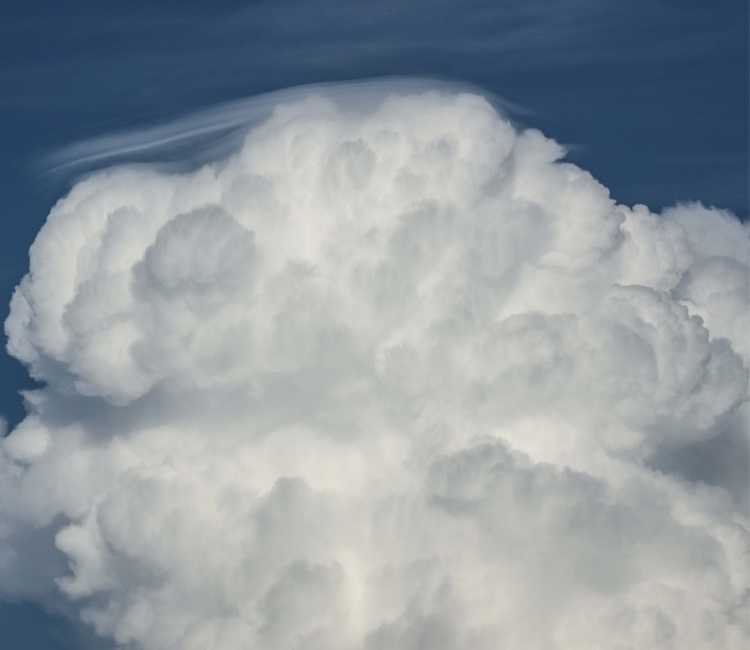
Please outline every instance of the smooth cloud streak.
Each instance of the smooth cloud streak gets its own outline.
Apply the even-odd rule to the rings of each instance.
[[[350,111],[361,110],[373,101],[377,102],[386,93],[412,94],[440,89],[444,92],[468,92],[481,93],[500,113],[527,116],[532,113],[529,109],[499,96],[489,94],[468,83],[437,79],[392,76],[377,79],[354,81],[346,83],[312,84],[279,90],[244,99],[227,102],[188,115],[166,124],[127,131],[86,140],[55,151],[45,158],[41,169],[46,173],[57,174],[94,168],[103,164],[138,161],[147,162],[162,169],[182,170],[228,157],[240,146],[249,130],[268,118],[276,107],[316,93],[334,96],[340,109]]]
[[[10,349],[46,387],[28,394],[29,415],[0,446],[0,538],[0,588],[6,596],[77,602],[84,620],[118,643],[149,649],[256,648],[393,649],[742,648],[750,638],[750,540],[745,475],[710,484],[691,481],[678,465],[665,469],[664,457],[727,444],[748,449],[750,231],[729,213],[690,204],[655,215],[643,206],[619,206],[590,174],[562,160],[564,149],[537,131],[517,129],[480,95],[451,88],[377,85],[310,89],[270,97],[236,153],[183,174],[140,166],[103,170],[81,181],[54,208],[31,250],[30,272],[17,289],[6,325]],[[117,142],[103,154],[128,150]]]

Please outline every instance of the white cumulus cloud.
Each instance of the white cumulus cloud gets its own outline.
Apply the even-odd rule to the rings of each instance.
[[[90,174],[53,207],[30,252],[30,268],[14,294],[6,327],[9,349],[45,387],[27,393],[27,416],[0,444],[0,596],[64,604],[115,644],[145,650],[285,650],[696,649],[741,649],[750,642],[750,529],[747,470],[697,480],[688,461],[705,452],[742,457],[750,443],[750,230],[728,212],[689,203],[653,215],[645,206],[619,206],[589,173],[565,161],[563,148],[537,131],[515,127],[479,94],[446,87],[320,88],[276,95],[232,154],[189,171],[124,165]]]

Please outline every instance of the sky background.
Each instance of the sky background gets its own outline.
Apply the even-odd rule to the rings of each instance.
[[[587,0],[344,2],[332,0],[204,3],[182,1],[153,3],[15,3],[0,10],[0,182],[4,230],[0,242],[0,293],[3,320],[13,288],[27,268],[28,249],[51,206],[73,182],[73,175],[45,173],[44,160],[52,153],[81,140],[171,120],[211,105],[293,85],[393,75],[428,77],[473,83],[515,105],[514,119],[539,129],[570,147],[569,158],[595,175],[620,203],[646,203],[653,211],[677,201],[698,200],[748,216],[748,9],[746,0]],[[94,647],[86,636],[29,604],[0,604],[0,646],[32,650]],[[23,413],[18,389],[29,385],[23,368],[4,354],[0,355],[0,414],[14,424]]]

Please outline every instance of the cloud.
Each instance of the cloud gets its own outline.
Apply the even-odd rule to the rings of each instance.
[[[504,114],[527,116],[531,114],[530,109],[464,82],[398,76],[394,75],[375,79],[351,81],[345,84],[311,84],[278,90],[244,99],[226,102],[181,117],[169,123],[97,137],[70,145],[52,153],[45,158],[42,168],[47,174],[61,174],[71,170],[86,170],[108,163],[142,161],[161,169],[182,171],[209,162],[227,158],[242,142],[249,129],[267,119],[277,106],[316,93],[324,93],[329,96],[335,95],[340,110],[357,110],[370,101],[377,101],[385,92],[416,93],[439,89],[444,91],[480,93]]]
[[[85,177],[54,206],[30,253],[30,270],[14,295],[7,324],[8,348],[45,386],[27,394],[28,416],[0,445],[0,588],[5,597],[70,602],[99,634],[143,650],[199,648],[444,649],[518,648],[741,648],[750,640],[750,545],[745,472],[698,481],[689,458],[698,448],[719,457],[746,454],[748,442],[750,231],[731,214],[692,203],[655,215],[643,206],[619,206],[590,174],[564,161],[564,149],[537,131],[517,128],[481,95],[454,87],[384,85],[308,88],[259,100],[264,109],[232,154],[185,172],[141,165],[110,168]],[[141,141],[157,155],[169,137]]]

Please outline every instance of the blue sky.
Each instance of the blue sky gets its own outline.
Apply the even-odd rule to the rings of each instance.
[[[211,105],[293,85],[391,75],[425,76],[474,83],[516,105],[515,120],[537,127],[571,148],[570,158],[597,176],[621,203],[647,203],[653,210],[683,200],[700,200],[748,216],[748,18],[745,0],[577,0],[360,2],[321,0],[299,3],[275,0],[243,3],[147,2],[109,3],[16,3],[0,19],[0,122],[2,134],[0,186],[4,212],[4,236],[0,238],[0,291],[5,319],[10,294],[27,267],[28,248],[52,204],[72,182],[72,175],[44,173],[44,159],[64,146],[96,136],[170,120]],[[30,605],[10,604],[0,607],[0,639],[4,647],[75,648],[89,645],[74,631]],[[19,363],[0,355],[0,413],[13,423],[23,414],[18,389],[29,384]]]

